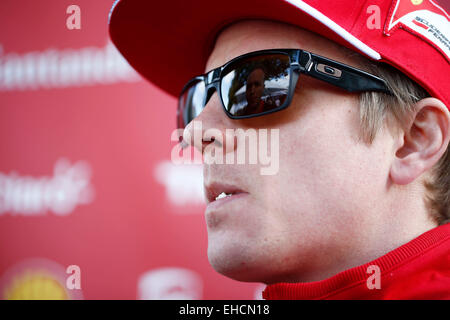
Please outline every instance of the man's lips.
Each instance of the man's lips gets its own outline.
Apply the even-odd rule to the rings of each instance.
[[[204,192],[207,203],[208,204],[215,201],[218,196],[223,193],[230,195],[228,194],[234,195],[242,193],[247,193],[235,185],[215,182],[207,184],[204,185]]]

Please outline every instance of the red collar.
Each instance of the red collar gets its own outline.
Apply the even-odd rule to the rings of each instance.
[[[308,283],[280,283],[267,286],[263,293],[263,299],[405,299],[450,299],[450,223],[428,231],[407,243],[381,257],[363,265],[346,270],[330,278],[320,281]],[[370,265],[375,265],[380,268],[381,280],[381,289],[369,289],[367,284],[368,278],[373,274],[367,272]]]

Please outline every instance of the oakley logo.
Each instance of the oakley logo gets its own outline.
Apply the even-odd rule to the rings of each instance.
[[[223,131],[216,128],[210,128],[204,131],[202,129],[202,121],[193,120],[191,124],[193,127],[193,138],[188,130],[183,137],[184,130],[180,129],[174,130],[171,136],[171,141],[180,141],[181,136],[185,139],[181,143],[174,146],[171,153],[171,159],[173,163],[177,165],[182,164],[247,164],[260,165],[260,175],[274,175],[278,173],[279,167],[279,129],[249,129],[245,130],[241,129],[226,129],[224,138]],[[203,150],[203,156],[195,152],[192,158],[192,148],[184,148],[188,144],[195,146],[202,146],[205,141],[212,141]]]

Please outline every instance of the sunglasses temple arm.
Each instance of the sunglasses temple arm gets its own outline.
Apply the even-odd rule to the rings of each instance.
[[[388,94],[392,94],[384,80],[361,70],[342,64],[332,60],[309,53],[311,56],[311,60],[307,63],[307,67],[303,68],[302,72],[312,77],[323,81],[351,92],[377,91]]]

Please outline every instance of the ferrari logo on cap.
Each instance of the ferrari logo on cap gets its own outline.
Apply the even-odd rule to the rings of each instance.
[[[384,34],[389,36],[400,28],[414,34],[434,47],[443,54],[446,59],[450,62],[450,18],[446,11],[432,0],[394,0],[386,21],[384,30]]]

